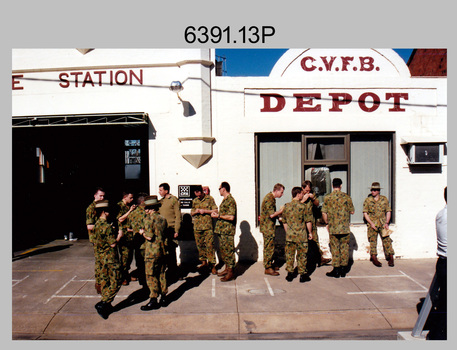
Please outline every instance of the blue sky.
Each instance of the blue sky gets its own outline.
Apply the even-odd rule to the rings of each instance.
[[[268,76],[275,63],[287,49],[216,49],[216,55],[223,56],[226,58],[226,64],[224,68],[226,71],[225,76]],[[413,50],[414,49],[393,49],[407,62]]]

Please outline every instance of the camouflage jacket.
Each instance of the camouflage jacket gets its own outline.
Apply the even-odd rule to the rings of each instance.
[[[350,234],[350,213],[354,212],[354,208],[353,203],[351,197],[347,194],[341,191],[334,191],[324,197],[324,202],[322,208],[322,213],[327,213],[328,219],[328,228],[330,234]]]
[[[145,210],[143,206],[138,206],[129,214],[129,218],[130,224],[134,234],[137,234],[142,227],[143,229],[143,222],[146,215],[146,214]]]
[[[203,199],[201,200],[197,197],[193,200],[192,205],[191,213],[195,212],[197,208],[198,209],[202,209],[211,210],[217,209],[217,206],[215,202],[213,197],[209,195],[205,195]],[[212,229],[212,219],[210,214],[198,214],[193,216],[194,220],[193,224],[194,226],[194,230],[207,230]]]
[[[145,252],[144,259],[157,259],[165,255],[165,251],[163,238],[164,232],[167,227],[167,223],[165,218],[158,213],[155,212],[150,215],[146,214],[143,221],[144,235],[146,237],[152,238],[151,240],[145,239]]]
[[[388,198],[382,195],[381,194],[377,202],[371,194],[365,200],[363,206],[363,212],[368,214],[370,218],[377,227],[378,228],[382,228],[386,222],[386,213],[392,210],[389,204]]]
[[[264,233],[275,229],[275,225],[276,219],[271,219],[270,216],[276,212],[276,200],[272,192],[269,192],[264,198],[262,202],[261,208],[260,219],[260,232]]]
[[[117,247],[111,247],[112,244],[116,243],[116,239],[111,224],[107,222],[105,218],[99,218],[95,224],[93,232],[93,243],[97,251],[98,256],[106,263],[118,263],[118,258]]]
[[[224,198],[220,206],[219,211],[219,216],[232,215],[235,217],[232,221],[225,220],[218,218],[215,228],[215,233],[223,235],[230,235],[234,237],[236,229],[236,218],[237,208],[236,201],[230,193],[226,198]]]
[[[89,225],[95,225],[96,221],[97,221],[95,207],[95,201],[94,201],[87,207],[86,212],[86,226]],[[93,242],[93,230],[91,231],[89,231],[89,240],[92,244]]]
[[[94,225],[97,220],[96,216],[95,205],[95,201],[94,201],[87,207],[86,212],[86,225]]]
[[[286,237],[286,241],[293,242],[308,242],[308,232],[306,226],[306,222],[312,222],[313,218],[312,211],[308,210],[306,205],[302,203],[297,200],[293,200],[290,202],[285,204],[284,209],[282,216],[282,220],[283,224],[287,225]]]
[[[122,223],[118,221],[118,226],[120,230],[122,230],[124,235],[124,239],[130,240],[133,236],[133,234],[128,232],[128,229],[131,228],[130,219],[130,213],[129,215]],[[117,215],[116,219],[118,219],[129,211],[129,206],[127,205],[121,200],[117,204],[119,207],[119,211]]]

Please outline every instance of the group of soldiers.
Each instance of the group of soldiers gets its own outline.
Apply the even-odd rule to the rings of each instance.
[[[101,188],[97,188],[94,194],[94,200],[86,210],[86,222],[90,242],[94,245],[95,265],[95,287],[102,300],[94,306],[100,316],[106,319],[113,310],[112,302],[122,285],[127,285],[132,281],[137,281],[149,290],[149,302],[140,309],[144,311],[153,310],[167,305],[168,280],[178,278],[180,274],[176,257],[177,239],[181,224],[181,215],[179,199],[170,193],[170,187],[166,182],[159,185],[160,201],[158,196],[141,193],[137,196],[137,204],[132,204],[134,198],[132,193],[124,193],[122,200],[114,205],[105,199],[105,191]],[[191,213],[194,220],[194,234],[201,263],[198,267],[199,271],[209,270],[214,274],[220,275],[223,282],[234,279],[235,258],[234,253],[234,240],[236,220],[236,201],[230,193],[230,185],[226,182],[222,182],[218,190],[223,199],[218,209],[213,198],[200,185],[194,190],[196,197],[193,201]],[[216,221],[214,231],[219,237],[220,254],[226,268],[218,273],[216,266],[213,230],[213,220]],[[136,269],[135,274],[128,271],[135,256]]]
[[[285,250],[287,275],[286,280],[290,282],[295,278],[295,261],[301,284],[311,280],[307,270],[307,263],[309,244],[313,240],[319,253],[318,267],[332,262],[333,269],[325,275],[336,278],[345,277],[349,270],[350,217],[354,212],[354,207],[351,197],[342,191],[342,179],[334,178],[332,182],[332,192],[324,197],[323,205],[319,208],[319,200],[312,190],[312,183],[308,180],[303,182],[301,187],[293,187],[291,192],[292,200],[276,211],[276,199],[282,197],[285,187],[279,183],[274,186],[273,191],[267,194],[263,200],[261,207],[260,222],[260,229],[264,239],[264,252],[263,258],[266,275],[279,276],[279,264],[275,255],[275,246],[276,220],[282,221],[286,235]],[[370,189],[370,193],[363,203],[363,214],[367,224],[367,234],[370,245],[370,260],[376,267],[381,267],[382,263],[377,259],[377,245],[378,235],[382,240],[383,247],[389,266],[394,266],[394,252],[390,235],[389,225],[391,217],[391,209],[387,198],[379,193],[381,189],[379,182],[373,182]],[[317,219],[322,219],[329,233],[329,242],[332,258],[325,258],[319,244],[319,238],[317,232]]]
[[[181,277],[176,256],[177,239],[181,224],[180,202],[170,191],[170,186],[163,182],[159,187],[160,200],[157,195],[138,194],[136,204],[132,204],[134,198],[132,193],[124,193],[122,200],[114,205],[104,198],[106,192],[101,188],[97,188],[94,194],[94,200],[86,210],[86,222],[90,242],[94,245],[95,265],[95,287],[102,300],[94,306],[98,312],[105,320],[113,310],[112,302],[122,285],[127,285],[132,281],[137,281],[149,290],[149,302],[140,309],[144,311],[152,310],[167,305],[168,281]],[[319,252],[319,267],[332,262],[333,270],[326,274],[330,277],[345,277],[348,272],[350,231],[348,218],[355,212],[350,196],[341,191],[342,179],[336,178],[332,181],[333,191],[325,197],[321,210],[318,198],[312,191],[312,184],[309,180],[291,190],[292,200],[276,211],[276,199],[282,197],[285,187],[278,183],[263,199],[260,216],[260,229],[264,239],[263,259],[266,275],[279,276],[279,265],[275,253],[276,220],[281,221],[286,233],[285,247],[287,279],[290,283],[295,277],[295,259],[301,283],[311,281],[307,269],[308,241],[314,241]],[[230,183],[222,182],[218,190],[223,199],[218,208],[208,189],[200,185],[193,190],[195,195],[190,213],[193,219],[193,231],[200,263],[198,270],[218,275],[223,283],[235,279],[235,252],[234,241],[237,217],[237,204],[230,192]],[[387,198],[380,195],[380,185],[375,181],[371,187],[371,193],[364,202],[363,211],[367,222],[372,261],[377,267],[382,265],[376,258],[377,236],[381,235],[390,266],[393,266],[393,251],[388,231],[391,210]],[[319,245],[316,218],[319,210],[329,232],[332,259],[324,257]],[[218,235],[220,256],[225,267],[223,271],[217,272],[214,234]],[[135,256],[136,273],[128,272]]]

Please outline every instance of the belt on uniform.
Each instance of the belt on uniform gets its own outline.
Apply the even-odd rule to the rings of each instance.
[[[443,260],[447,260],[447,258],[448,257],[444,256],[439,255],[438,258]]]

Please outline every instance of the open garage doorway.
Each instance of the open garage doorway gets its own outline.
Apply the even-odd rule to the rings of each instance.
[[[85,210],[92,201],[96,187],[102,187],[106,193],[105,198],[113,202],[121,201],[123,191],[138,192],[149,192],[149,172],[148,137],[149,128],[146,115],[141,123],[115,123],[83,124],[79,123],[56,126],[46,122],[45,118],[33,118],[34,124],[17,126],[13,117],[12,146],[12,202],[13,207],[12,230],[13,251],[21,250],[56,239],[62,239],[71,232],[78,238],[88,238],[85,222]]]

